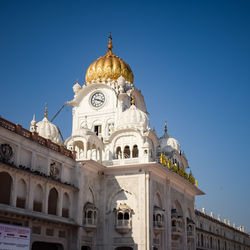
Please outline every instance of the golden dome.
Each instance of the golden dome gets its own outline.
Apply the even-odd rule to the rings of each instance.
[[[85,78],[85,81],[91,83],[92,80],[96,80],[99,78],[101,81],[104,77],[106,80],[109,78],[112,80],[117,80],[120,76],[124,77],[127,82],[133,83],[133,73],[129,65],[120,58],[119,57],[114,55],[112,51],[113,46],[112,45],[112,38],[110,34],[109,39],[108,52],[103,56],[99,58],[88,67]]]

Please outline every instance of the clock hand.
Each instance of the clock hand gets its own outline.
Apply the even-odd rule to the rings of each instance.
[[[103,100],[98,98],[95,98],[93,99],[101,102],[103,102]]]

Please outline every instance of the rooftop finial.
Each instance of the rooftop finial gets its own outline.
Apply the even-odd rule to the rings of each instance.
[[[48,118],[47,117],[48,113],[47,108],[47,103],[45,103],[45,110],[44,117]]]
[[[167,133],[167,121],[165,121],[164,132]]]
[[[109,39],[108,50],[112,52],[112,48],[113,48],[112,44],[112,40],[111,31],[109,34]]]
[[[135,105],[135,100],[134,95],[132,95],[131,104],[131,105]]]

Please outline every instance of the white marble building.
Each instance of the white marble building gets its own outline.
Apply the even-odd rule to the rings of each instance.
[[[196,249],[196,216],[194,208],[195,196],[205,194],[197,186],[189,168],[187,159],[181,151],[178,141],[168,134],[166,124],[163,136],[158,138],[155,131],[151,129],[143,96],[133,83],[133,74],[128,64],[114,54],[112,50],[113,46],[110,38],[107,53],[90,65],[87,71],[84,85],[80,86],[78,82],[73,86],[74,96],[68,103],[73,109],[72,135],[62,143],[58,128],[47,119],[47,108],[43,120],[37,123],[33,117],[29,131],[4,119],[0,118],[0,222],[31,227],[31,250],[56,249],[66,249],[131,250]]]

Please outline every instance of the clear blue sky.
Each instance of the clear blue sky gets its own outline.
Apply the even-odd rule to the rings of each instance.
[[[203,207],[239,225],[244,225],[250,231],[250,170],[249,166],[250,140],[250,1],[209,0],[185,1],[63,1],[22,1],[0,0],[0,48],[1,116],[28,129],[34,112],[38,120],[43,119],[44,103],[48,101],[49,119],[68,100],[73,98],[72,86],[77,78],[83,83],[85,72],[90,63],[106,53],[108,32],[112,32],[114,49],[114,53],[129,63],[134,73],[136,87],[143,91],[151,121],[151,127],[156,129],[159,137],[163,132],[164,120],[168,121],[169,133],[179,141],[188,158],[191,169],[198,181],[199,187],[206,192],[205,196],[197,198],[197,208]],[[68,106],[54,121],[62,130],[64,139],[71,135],[71,110]]]

